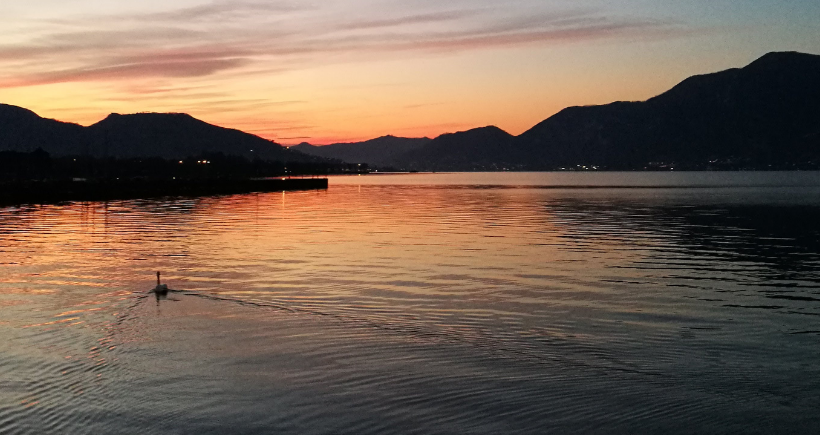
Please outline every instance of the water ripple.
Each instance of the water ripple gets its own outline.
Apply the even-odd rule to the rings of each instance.
[[[207,198],[74,203],[0,209],[0,331],[7,339],[0,347],[0,433],[445,433],[691,433],[767,433],[771,427],[806,433],[820,430],[820,376],[817,317],[820,311],[820,190],[811,175],[722,174],[702,176],[634,174],[607,175],[513,174],[477,184],[458,174],[396,178],[362,177],[333,180],[329,191],[242,195]],[[148,292],[156,269],[177,290],[161,301]],[[718,178],[730,187],[709,188]]]

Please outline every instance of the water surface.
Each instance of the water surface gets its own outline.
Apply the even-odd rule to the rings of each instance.
[[[820,173],[513,173],[509,174],[428,174],[333,177],[327,191],[0,208],[0,398],[0,433],[566,433],[811,433],[820,430],[820,217]],[[172,288],[183,290],[159,301],[149,294],[157,269]]]

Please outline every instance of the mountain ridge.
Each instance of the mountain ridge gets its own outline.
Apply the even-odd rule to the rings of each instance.
[[[350,163],[366,163],[384,167],[397,164],[396,159],[405,153],[421,147],[430,142],[430,138],[404,138],[391,135],[387,135],[361,142],[338,143],[334,144],[319,146],[303,143],[289,148],[305,153],[321,157],[341,160]]]
[[[305,143],[285,149],[276,143],[236,130],[211,125],[185,114],[113,114],[89,127],[42,118],[26,109],[0,104],[0,148],[30,150],[39,146],[48,151],[136,156],[147,155],[175,156],[184,152],[215,152],[273,159],[304,158],[328,158],[407,170],[554,170],[593,167],[616,170],[661,169],[820,168],[820,56],[796,52],[770,52],[743,67],[688,77],[666,91],[644,101],[619,101],[602,105],[567,107],[516,137],[491,125],[430,138],[403,138],[390,135],[360,142],[315,146]]]
[[[712,169],[820,167],[820,56],[796,52],[771,52],[742,67],[688,77],[663,93],[643,101],[617,101],[609,104],[567,107],[517,136],[501,135],[490,126],[438,136],[423,147],[396,157],[392,163],[397,168],[416,170],[548,170],[594,167],[610,169]]]

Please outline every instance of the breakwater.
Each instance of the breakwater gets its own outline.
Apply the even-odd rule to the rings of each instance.
[[[4,183],[0,184],[0,203],[5,205],[22,204],[50,203],[68,201],[97,201],[163,197],[168,196],[181,196],[188,197],[239,194],[244,193],[328,189],[328,178],[271,178],[265,179],[164,180],[99,180],[77,181],[35,181]]]

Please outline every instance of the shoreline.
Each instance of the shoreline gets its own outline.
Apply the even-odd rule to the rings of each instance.
[[[328,178],[269,178],[271,179],[209,180],[104,180],[82,181],[35,181],[0,183],[0,205],[44,204],[71,201],[99,201],[153,198],[170,196],[191,197],[239,194],[248,193],[328,189]]]

